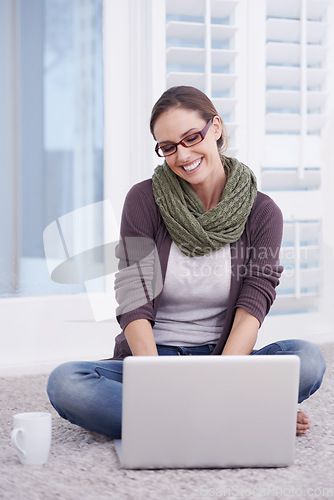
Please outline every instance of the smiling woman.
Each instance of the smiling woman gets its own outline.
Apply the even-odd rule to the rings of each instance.
[[[121,436],[122,410],[122,381],[123,359],[128,356],[203,355],[299,355],[301,364],[298,402],[303,402],[320,387],[325,369],[323,357],[319,348],[308,342],[297,340],[280,341],[257,350],[255,346],[259,329],[276,297],[276,289],[283,269],[279,262],[279,251],[283,224],[281,211],[272,199],[257,190],[256,178],[250,168],[235,159],[224,156],[221,149],[222,121],[214,110],[212,116],[203,117],[208,99],[199,89],[183,86],[166,90],[152,109],[151,130],[166,158],[164,163],[156,168],[152,178],[133,185],[125,200],[121,224],[121,240],[116,250],[120,268],[115,280],[116,297],[118,302],[117,319],[122,330],[116,339],[113,359],[93,362],[72,362],[61,365],[51,373],[48,384],[50,401],[62,417],[89,430],[106,434],[115,438]],[[307,416],[297,410],[296,400],[296,432],[303,435],[310,426]],[[154,250],[148,253],[144,242],[148,242]],[[194,110],[190,104],[191,99],[197,104]],[[158,284],[157,274],[162,277]]]
[[[179,86],[171,89],[164,94],[164,98],[159,100],[153,108],[150,123],[151,133],[157,141],[156,151],[158,155],[166,158],[166,163],[175,174],[189,181],[207,211],[217,205],[220,199],[226,180],[222,164],[221,156],[228,146],[228,140],[223,121],[209,98],[203,93],[192,87]]]
[[[163,113],[155,122],[153,128],[159,146],[169,138],[166,162],[172,171],[189,182],[201,200],[206,210],[214,207],[219,201],[226,181],[219,150],[215,147],[222,134],[222,122],[219,116],[213,116],[204,127],[205,133],[203,133],[203,119],[199,112],[180,108],[173,108]],[[194,134],[187,136],[191,132],[196,132],[195,136],[201,138],[194,143],[182,144],[182,140],[173,146],[174,152],[170,155],[170,145],[172,141],[182,137],[189,140],[188,137],[193,138]]]

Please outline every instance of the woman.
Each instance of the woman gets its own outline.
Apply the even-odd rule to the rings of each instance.
[[[135,185],[128,194],[123,208],[120,243],[117,249],[120,269],[115,284],[119,307],[116,315],[123,332],[117,336],[113,359],[96,362],[64,363],[49,376],[48,391],[51,402],[61,416],[82,427],[114,437],[121,436],[122,360],[129,355],[246,355],[297,354],[301,360],[299,402],[305,400],[320,387],[325,370],[325,364],[320,350],[313,344],[299,340],[280,341],[256,351],[254,347],[259,329],[275,298],[275,290],[283,270],[278,257],[282,234],[282,215],[275,203],[267,196],[257,191],[255,176],[247,166],[223,155],[227,148],[227,139],[223,123],[211,101],[197,89],[183,86],[167,89],[152,109],[150,128],[157,143],[155,152],[164,159],[163,165],[157,167],[152,178]],[[305,434],[310,427],[309,416],[297,411],[297,434]],[[143,242],[153,242],[148,252]]]

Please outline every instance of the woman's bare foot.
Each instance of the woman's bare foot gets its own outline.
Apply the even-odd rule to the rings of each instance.
[[[297,415],[297,421],[296,434],[299,435],[305,435],[307,431],[311,427],[309,418],[305,413],[300,410],[298,410]]]

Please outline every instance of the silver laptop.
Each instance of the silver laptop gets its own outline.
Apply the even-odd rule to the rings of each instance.
[[[122,425],[122,440],[115,440],[115,445],[122,467],[141,469],[164,468],[219,468],[242,467],[281,467],[291,465],[294,460],[300,358],[292,355],[265,356],[181,356],[129,357],[124,360]]]

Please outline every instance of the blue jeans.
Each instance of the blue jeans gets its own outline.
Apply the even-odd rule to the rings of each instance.
[[[121,438],[122,384],[122,376],[123,362],[119,360],[104,360],[95,362],[67,362],[57,367],[50,375],[47,388],[48,395],[52,404],[60,416],[83,428],[115,438]],[[302,340],[287,340],[274,343],[251,353],[251,355],[271,355],[275,354],[286,355],[297,354],[301,361],[299,395],[299,402],[305,400],[320,387],[326,367],[321,351],[316,345]],[[214,348],[213,344],[203,346],[189,347],[157,346],[159,355],[210,355]]]

